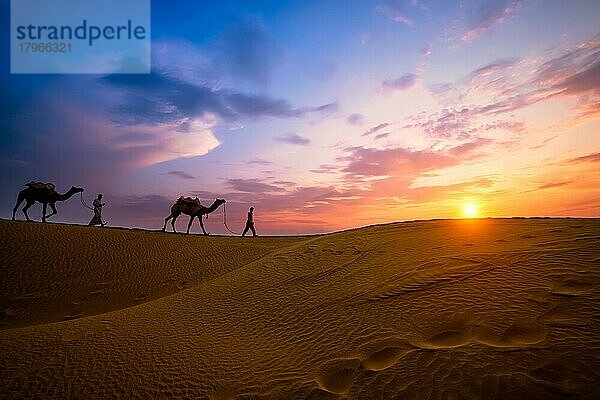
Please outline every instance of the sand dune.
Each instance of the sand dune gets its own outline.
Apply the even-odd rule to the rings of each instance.
[[[321,236],[240,238],[190,236],[115,229],[0,221],[0,393],[4,398],[40,397],[71,398],[110,397],[240,399],[257,398],[280,399],[450,399],[455,398],[510,399],[599,398],[600,386],[600,219],[496,219],[492,220],[429,221],[381,225]]]

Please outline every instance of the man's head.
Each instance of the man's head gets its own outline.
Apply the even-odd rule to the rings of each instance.
[[[102,194],[98,194],[98,199],[102,199],[103,195]]]
[[[249,211],[252,212],[254,211],[254,207],[250,207]]]

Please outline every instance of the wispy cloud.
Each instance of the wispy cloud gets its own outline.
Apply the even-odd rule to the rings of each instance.
[[[273,163],[271,162],[263,159],[257,158],[256,158],[246,161],[246,164],[253,165],[269,165]]]
[[[600,162],[600,152],[596,153],[593,153],[588,155],[582,156],[569,160],[570,163],[591,163]]]
[[[464,83],[470,84],[478,79],[482,78],[486,78],[494,74],[506,74],[511,67],[515,66],[515,64],[520,60],[516,58],[512,58],[508,59],[500,59],[492,62],[488,64],[476,69],[466,76],[463,80]]]
[[[400,147],[396,148],[381,149],[358,147],[349,148],[349,155],[339,160],[349,162],[343,171],[353,176],[402,176],[412,179],[427,171],[444,168],[460,164],[463,160],[472,158],[474,151],[490,143],[489,139],[480,138],[473,141],[456,146],[444,151],[420,150],[414,150]]]
[[[382,82],[382,90],[389,90],[400,91],[409,89],[414,86],[418,79],[418,75],[411,73],[407,73],[398,78],[391,79],[387,79]]]
[[[227,185],[233,189],[241,192],[260,193],[281,192],[285,190],[278,186],[272,185],[264,182],[259,179],[241,179],[238,178],[234,179],[227,179]]]
[[[570,181],[552,182],[540,185],[537,189],[540,190],[542,190],[560,187],[562,187],[570,184],[574,181],[572,180],[568,180]]]
[[[297,145],[301,145],[306,146],[310,144],[310,139],[306,138],[295,133],[288,133],[283,135],[275,137],[275,140],[284,142]]]
[[[392,20],[396,22],[402,23],[412,28],[415,24],[413,20],[409,15],[409,9],[417,5],[417,1],[389,0],[384,3],[377,6],[376,10],[382,13]]]
[[[318,167],[320,168],[312,169],[311,168],[310,172],[322,174],[326,174],[335,173],[339,172],[340,167],[336,165],[330,164],[322,164]]]
[[[488,31],[494,26],[504,21],[519,10],[523,4],[523,0],[491,0],[480,4],[478,8],[473,11],[471,18],[471,22],[462,37],[462,41],[470,42]]]
[[[168,174],[182,179],[190,179],[188,180],[196,179],[196,177],[195,176],[183,171],[176,170],[174,171],[169,171]]]
[[[368,136],[381,130],[382,129],[383,129],[390,125],[389,123],[381,123],[369,129],[362,134],[362,136]]]
[[[576,108],[578,114],[573,118],[577,123],[597,118],[600,114],[600,61],[597,56],[600,46],[600,40],[593,39],[579,44],[572,49],[558,54],[550,52],[526,59],[501,59],[477,68],[455,83],[434,86],[432,93],[448,104],[452,104],[452,108],[446,108],[436,115],[413,117],[413,124],[408,124],[404,127],[420,127],[431,137],[455,137],[466,138],[481,130],[499,129],[516,133],[524,128],[523,122],[511,120],[500,120],[482,125],[476,125],[481,117],[495,117],[522,109],[553,98],[568,96],[579,96]]]

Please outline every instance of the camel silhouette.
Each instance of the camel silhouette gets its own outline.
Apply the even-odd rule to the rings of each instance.
[[[31,221],[28,215],[27,211],[36,201],[42,204],[43,206],[42,222],[46,222],[46,219],[58,213],[55,204],[58,201],[64,201],[68,199],[73,195],[84,191],[83,188],[72,186],[66,193],[62,194],[57,193],[53,184],[44,184],[35,182],[31,182],[26,185],[27,187],[19,192],[18,198],[12,214],[12,220],[15,220],[15,215],[19,207],[23,201],[26,201],[26,206],[22,209],[27,221]],[[52,214],[46,215],[47,208],[48,204],[52,210]]]
[[[202,206],[198,199],[184,198],[182,195],[171,208],[171,213],[165,220],[162,230],[164,233],[168,221],[171,220],[173,232],[176,232],[175,223],[177,218],[182,214],[189,215],[190,219],[188,223],[186,234],[189,234],[194,218],[198,218],[202,230],[204,235],[208,235],[203,225],[202,216],[207,215],[215,211],[218,207],[226,202],[224,199],[216,199],[211,206],[207,207]]]

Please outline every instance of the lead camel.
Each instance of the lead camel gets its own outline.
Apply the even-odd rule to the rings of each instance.
[[[43,205],[42,222],[46,222],[46,219],[58,213],[55,204],[58,201],[65,201],[77,193],[84,192],[83,188],[73,186],[64,194],[57,193],[53,184],[46,184],[38,182],[31,182],[26,185],[27,187],[19,192],[18,198],[12,214],[12,220],[15,220],[15,215],[19,207],[23,201],[26,201],[26,205],[22,210],[28,222],[32,220],[28,216],[27,210],[37,201]],[[52,214],[46,215],[47,208],[48,204],[52,210]]]

